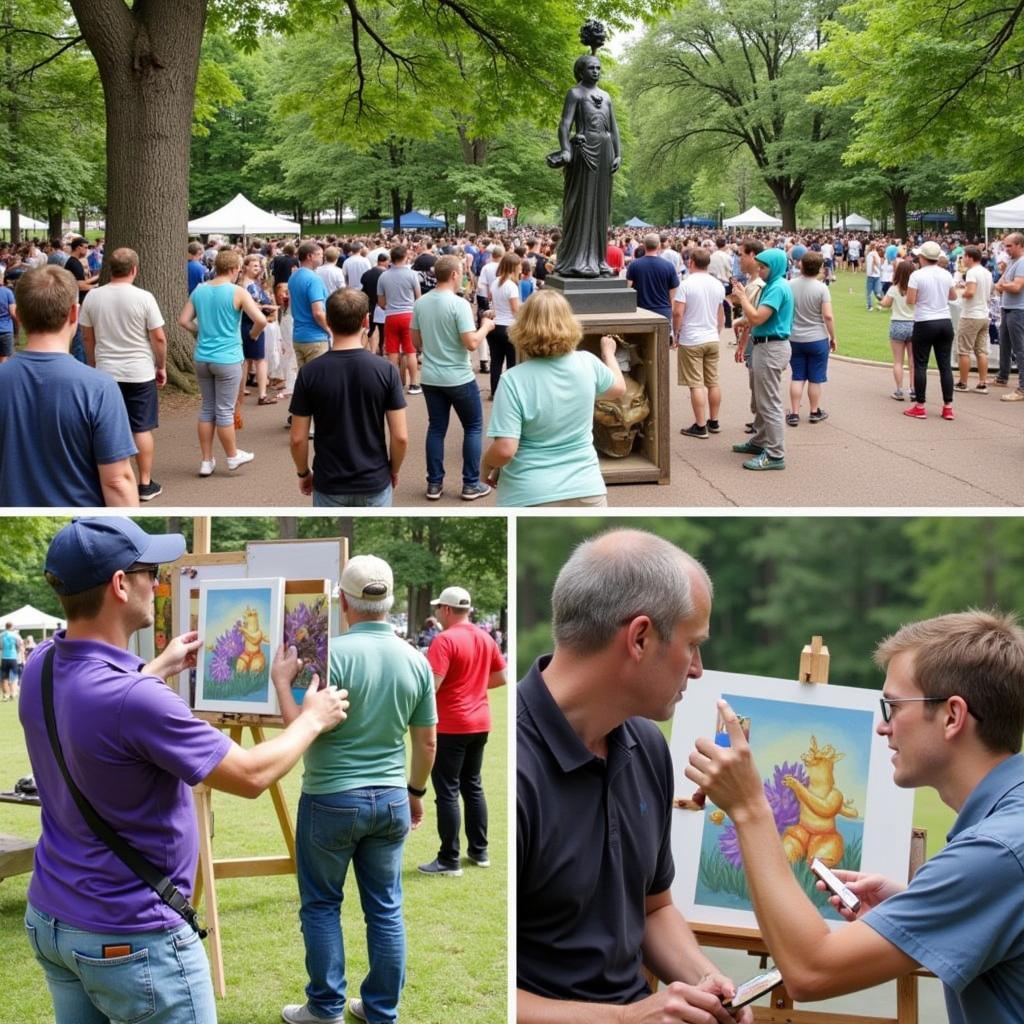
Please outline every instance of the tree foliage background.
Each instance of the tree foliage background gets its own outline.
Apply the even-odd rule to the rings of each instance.
[[[875,645],[905,622],[971,607],[996,607],[1024,612],[1024,555],[1018,543],[1023,524],[1021,518],[859,518],[820,516],[781,518],[658,517],[604,521],[595,518],[519,519],[517,527],[517,665],[521,676],[535,657],[550,650],[550,593],[559,570],[577,543],[605,529],[630,526],[646,529],[674,543],[701,560],[710,573],[715,589],[710,640],[703,651],[707,668],[795,679],[801,650],[814,633],[822,635],[831,655],[830,681],[837,684],[880,688],[882,676],[871,660]]]

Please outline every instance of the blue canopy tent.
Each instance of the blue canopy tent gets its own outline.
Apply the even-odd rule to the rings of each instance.
[[[717,221],[711,218],[694,216],[688,216],[679,219],[677,223],[677,227],[703,227],[712,228],[717,226]]]
[[[446,230],[447,226],[445,222],[428,217],[416,211],[400,215],[400,229]],[[391,229],[393,225],[393,217],[381,221],[381,228]]]
[[[624,227],[635,228],[648,228],[652,226],[638,217],[634,217],[625,223]]]
[[[955,213],[951,212],[930,212],[926,213],[910,214],[908,219],[912,220],[916,220],[921,223],[930,223],[934,224],[951,223],[958,223],[958,219]]]

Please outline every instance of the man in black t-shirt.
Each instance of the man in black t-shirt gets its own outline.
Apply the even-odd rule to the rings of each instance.
[[[295,255],[295,246],[291,243],[286,243],[279,254],[274,257],[271,266],[271,274],[273,282],[275,304],[283,311],[287,307],[288,297],[288,281],[293,271],[299,266],[299,262]]]
[[[376,265],[364,273],[361,279],[361,289],[367,297],[369,309],[374,313],[378,310],[377,291],[379,278],[389,266],[389,254],[383,251],[378,256]],[[383,341],[383,310],[380,310],[381,319],[377,321],[372,314],[367,327],[366,342],[370,351],[376,351],[372,341],[376,331],[378,342],[376,349],[380,354],[384,354],[380,351]]]
[[[437,283],[434,268],[438,257],[434,250],[433,242],[428,238],[424,238],[419,241],[423,248],[412,264],[411,269],[419,275],[421,294],[426,294],[435,288]]]
[[[291,450],[301,493],[312,496],[315,507],[346,506],[390,506],[408,444],[404,394],[397,368],[363,348],[362,333],[367,321],[368,306],[364,292],[346,288],[337,290],[326,300],[326,319],[332,335],[332,349],[299,369],[291,403]],[[309,435],[312,420],[315,431],[313,468],[309,468]],[[385,421],[390,439],[390,453],[385,433]]]
[[[68,270],[75,277],[78,284],[78,303],[80,308],[86,295],[96,284],[98,280],[98,275],[90,275],[86,268],[88,245],[87,239],[80,237],[72,238],[69,246],[70,254],[64,265],[64,269]],[[72,355],[82,363],[86,363],[86,356],[81,335],[81,327],[78,326],[72,339],[70,351]]]

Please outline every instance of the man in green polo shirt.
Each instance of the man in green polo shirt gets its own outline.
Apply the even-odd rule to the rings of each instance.
[[[356,1018],[378,1022],[395,1022],[405,975],[406,944],[402,910],[402,857],[406,833],[423,822],[423,799],[436,748],[436,713],[432,672],[425,656],[399,639],[385,618],[393,603],[394,582],[390,565],[369,554],[350,559],[340,579],[340,601],[350,629],[330,643],[329,678],[344,681],[351,695],[350,729],[332,731],[328,742],[315,742],[304,757],[305,770],[296,828],[296,860],[301,903],[300,914],[309,978],[306,1003],[284,1006],[281,1017],[291,1024],[342,1024],[345,1005]],[[344,949],[339,915],[349,863],[354,870],[366,924],[369,969],[358,998],[347,999]],[[281,703],[286,723],[299,711],[287,696]],[[406,774],[405,732],[411,733],[411,764]]]
[[[475,500],[490,493],[491,488],[479,480],[483,425],[482,404],[470,357],[496,325],[490,316],[482,317],[480,328],[474,331],[472,310],[468,302],[456,293],[462,271],[460,259],[446,255],[436,261],[434,268],[437,286],[415,302],[411,326],[413,343],[423,354],[421,379],[428,415],[428,428],[426,438],[427,481],[426,497],[431,500],[441,499],[444,474],[444,444],[452,408],[464,429],[462,487],[461,497],[465,500]]]

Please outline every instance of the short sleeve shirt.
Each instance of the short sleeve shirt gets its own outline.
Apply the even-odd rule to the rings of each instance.
[[[312,307],[315,302],[326,303],[328,292],[323,280],[312,270],[307,267],[299,267],[288,280],[290,307],[293,319],[293,343],[309,343],[326,342],[330,340],[330,336],[313,318]]]
[[[632,717],[607,735],[608,758],[598,758],[584,745],[553,698],[541,675],[551,657],[542,657],[519,684],[517,695],[517,986],[544,997],[616,1004],[634,1003],[650,993],[640,971],[646,897],[668,890],[675,874],[670,844],[673,774],[667,744],[654,722]]]
[[[953,285],[952,275],[946,270],[936,265],[927,265],[911,273],[907,287],[917,290],[916,302],[914,306],[915,322],[923,322],[950,319],[949,300],[949,292]]]
[[[1000,279],[1005,283],[1009,283],[1024,275],[1024,257],[1009,261]],[[1024,309],[1024,289],[1016,293],[1001,292],[1001,304],[1003,309]]]
[[[474,332],[475,328],[472,310],[468,302],[448,289],[435,288],[416,302],[413,310],[412,329],[420,331],[423,353],[421,381],[427,386],[452,387],[466,384],[475,380],[469,352],[462,343],[461,334]]]
[[[795,305],[790,284],[781,277],[765,284],[758,298],[758,306],[769,306],[774,312],[767,321],[753,328],[751,332],[754,337],[778,336],[789,337],[792,327]]]
[[[330,641],[329,668],[331,682],[349,690],[350,706],[346,720],[315,740],[304,756],[303,793],[324,794],[374,786],[405,788],[407,782],[405,737],[410,726],[431,726],[437,722],[432,672],[424,655],[398,637],[387,622],[367,621],[352,625],[348,631]]]
[[[117,381],[127,383],[140,383],[154,380],[155,364],[149,332],[164,326],[164,320],[154,295],[131,284],[108,285],[88,291],[81,308],[80,321],[83,326],[94,329],[96,367],[108,373]]]
[[[578,351],[560,357],[530,359],[503,373],[495,398],[487,436],[517,438],[520,444],[514,459],[501,469],[498,486],[498,506],[521,506],[606,494],[593,441],[593,411],[595,398],[611,386],[613,379],[610,369],[589,352]]]
[[[680,279],[672,264],[654,255],[641,257],[632,261],[626,271],[626,279],[632,283],[637,293],[637,303],[639,307],[671,319],[670,295],[672,291],[678,287]]]
[[[680,285],[676,293],[676,301],[686,303],[679,341],[684,346],[691,347],[719,341],[718,322],[718,313],[725,298],[725,289],[720,280],[706,272],[691,273]]]
[[[112,377],[63,353],[24,351],[0,366],[0,442],[4,451],[0,463],[0,506],[36,506],[101,507],[105,503],[97,467],[131,457],[137,452],[121,392]]]
[[[427,652],[427,657],[434,675],[444,679],[436,694],[439,732],[457,734],[489,732],[492,725],[488,697],[488,682],[491,674],[505,667],[505,661],[497,644],[492,637],[473,623],[465,622],[450,626],[434,638]]]
[[[183,700],[162,680],[143,674],[139,657],[99,641],[68,640],[59,632],[55,640],[43,641],[25,666],[18,710],[42,804],[42,830],[27,898],[36,908],[78,928],[96,932],[127,933],[178,928],[182,921],[97,838],[79,814],[52,754],[42,711],[41,678],[45,652],[54,645],[54,704],[57,730],[70,773],[99,814],[125,839],[171,879],[187,898],[191,893],[198,851],[193,798],[189,788],[202,781],[221,761],[231,746],[229,737],[194,716]]]
[[[948,845],[920,868],[908,888],[870,911],[862,920],[904,953],[932,971],[943,982],[950,1024],[1017,1024],[1024,1019],[1024,756],[1018,754],[996,765],[969,795],[948,837]]]
[[[418,276],[409,266],[388,268],[381,276],[377,285],[378,297],[385,297],[385,316],[412,312],[416,298],[416,291],[419,286]]]

